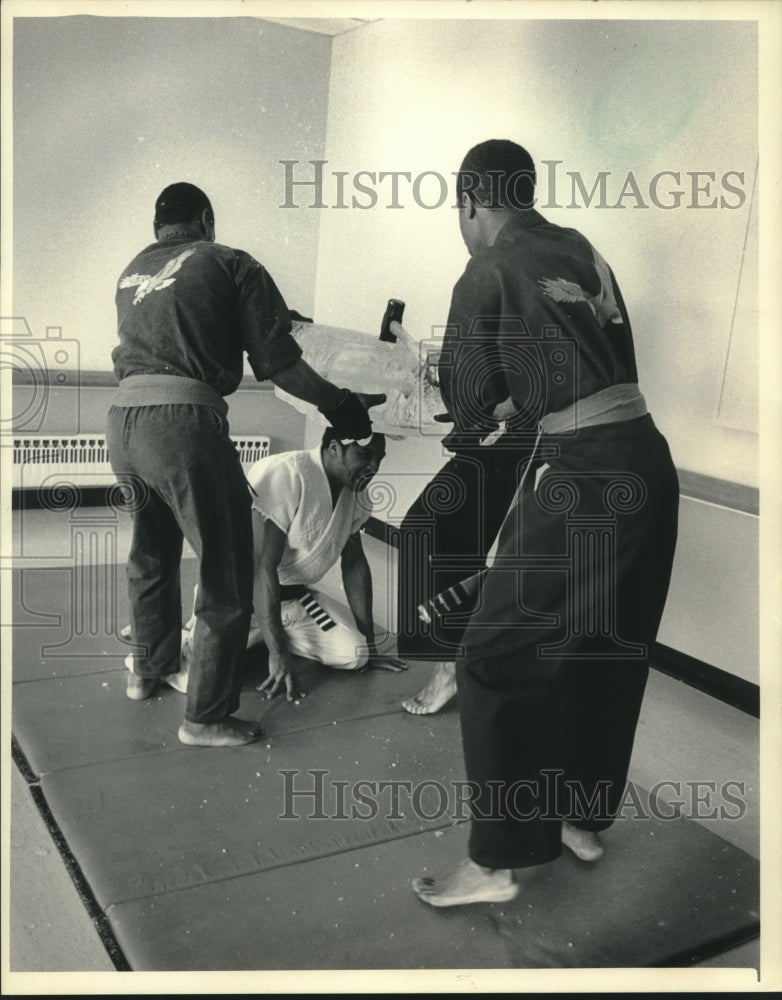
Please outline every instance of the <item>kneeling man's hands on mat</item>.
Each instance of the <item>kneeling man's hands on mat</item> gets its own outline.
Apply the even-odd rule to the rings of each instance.
[[[286,650],[279,653],[269,653],[269,677],[257,689],[265,693],[267,698],[272,698],[284,689],[288,701],[294,701],[305,695],[299,688],[293,672],[294,658],[290,652]]]
[[[399,672],[407,670],[407,664],[402,660],[392,655],[380,652],[374,642],[368,642],[368,660],[363,669],[366,670],[382,670],[394,672]]]

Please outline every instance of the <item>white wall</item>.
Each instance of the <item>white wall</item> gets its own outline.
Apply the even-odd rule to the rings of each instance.
[[[324,202],[338,203],[335,171],[348,171],[342,201],[351,207],[322,209],[315,312],[317,321],[376,332],[388,297],[406,300],[405,327],[420,339],[446,321],[451,289],[467,261],[451,197],[443,207],[429,210],[415,203],[411,185],[400,178],[400,208],[392,208],[390,180],[376,180],[377,204],[370,209],[352,208],[352,195],[363,205],[370,197],[348,186],[355,171],[434,171],[449,178],[470,146],[492,136],[512,138],[527,146],[537,160],[560,160],[553,187],[546,168],[539,170],[542,212],[553,221],[580,229],[612,263],[631,315],[642,388],[680,468],[757,486],[757,231],[748,227],[757,154],[757,36],[752,23],[577,21],[392,21],[377,22],[334,40],[324,176]],[[678,551],[660,641],[748,680],[758,681],[757,518],[683,497]],[[381,517],[397,522],[423,482],[445,459],[434,440],[389,443]],[[586,207],[573,198],[567,170],[580,172],[589,190],[600,171],[608,171],[606,204],[615,205],[631,170],[648,209],[627,196],[623,208]],[[732,169],[744,174],[739,197],[717,183],[698,202],[721,197],[737,207],[695,208],[688,171],[714,171],[717,181]],[[652,178],[664,169],[679,172],[685,194],[678,209],[655,208],[648,194]],[[438,189],[422,181],[421,200],[434,204]],[[673,186],[660,183],[659,198],[665,202]],[[302,187],[296,197],[309,205],[310,191]]]
[[[750,22],[384,20],[334,39],[325,168],[332,205],[338,201],[333,171],[346,171],[344,203],[368,204],[369,196],[348,187],[356,171],[434,171],[448,178],[470,146],[489,137],[510,137],[525,144],[537,160],[560,160],[553,190],[546,169],[540,170],[543,206],[555,199],[564,208],[543,208],[550,220],[581,229],[612,264],[631,314],[642,388],[680,467],[752,485],[757,485],[756,386],[750,360],[736,366],[738,346],[756,344],[757,304],[743,303],[741,333],[734,336],[729,389],[750,400],[748,406],[724,406],[723,386],[757,158],[757,36]],[[410,183],[400,180],[399,208],[391,208],[391,180],[375,181],[379,201],[373,208],[322,209],[316,300],[316,320],[375,332],[388,296],[406,300],[405,326],[420,339],[445,322],[451,289],[466,261],[451,197],[443,207],[428,210],[415,204]],[[573,206],[568,171],[580,172],[589,190],[600,171],[608,171],[606,204],[615,205],[632,170],[647,209],[628,194],[617,208],[586,207],[580,195]],[[687,192],[677,209],[655,208],[648,193],[652,178],[666,169],[680,173],[681,185],[663,177],[658,199],[667,202],[674,187]],[[713,171],[717,180],[697,202],[717,201],[717,208],[695,208],[688,171]],[[420,200],[434,204],[440,187],[433,177],[421,183]],[[726,171],[739,171],[745,179],[728,178],[742,193],[735,196],[720,182]],[[749,264],[756,258],[756,244],[748,240]],[[296,195],[307,205],[310,192],[303,188]]]
[[[266,263],[292,307],[320,321],[376,332],[388,296],[406,300],[405,325],[421,339],[445,322],[452,285],[467,262],[450,197],[440,209],[417,206],[409,183],[400,179],[399,208],[391,208],[391,179],[375,183],[379,202],[372,208],[311,208],[311,188],[293,189],[298,208],[281,208],[286,199],[283,159],[297,160],[296,179],[312,178],[312,159],[325,159],[325,203],[336,203],[334,171],[347,171],[345,202],[350,205],[356,171],[433,171],[449,180],[469,145],[493,135],[511,136],[525,142],[538,160],[559,160],[556,189],[542,168],[541,196],[570,205],[570,170],[581,174],[589,189],[600,171],[609,171],[607,204],[615,205],[631,169],[647,202],[650,179],[663,170],[679,171],[685,190],[688,171],[714,171],[713,193],[734,205],[739,199],[718,181],[729,170],[744,174],[741,208],[695,209],[688,193],[678,209],[636,208],[630,196],[621,208],[576,207],[544,210],[552,220],[581,228],[611,261],[631,311],[643,390],[681,468],[757,485],[756,387],[752,378],[757,336],[755,227],[750,232],[741,291],[737,296],[757,154],[756,29],[751,22],[381,20],[334,38],[250,18],[74,17],[14,19],[13,313],[26,317],[37,338],[52,324],[77,341],[83,370],[108,369],[114,340],[113,286],[121,267],[150,239],[153,199],[173,179],[189,179],[207,189],[216,208],[219,238],[249,250]],[[432,176],[422,182],[420,198],[432,205],[440,187]]]
[[[310,316],[314,303],[318,214],[280,210],[284,196],[282,158],[314,158],[323,155],[331,45],[331,38],[249,18],[192,17],[180,18],[74,16],[14,19],[14,69],[13,314],[26,317],[35,337],[43,337],[46,325],[62,326],[64,338],[78,340],[82,370],[111,370],[110,353],[117,339],[113,294],[118,274],[138,251],[151,242],[155,198],[168,183],[185,179],[206,189],[215,209],[218,239],[254,254],[267,266],[292,308]]]
[[[669,594],[658,638],[660,642],[750,682],[759,683],[758,517],[683,496],[680,503],[678,543]]]

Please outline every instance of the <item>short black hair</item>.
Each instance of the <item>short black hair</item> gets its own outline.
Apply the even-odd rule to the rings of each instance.
[[[203,210],[208,210],[210,223],[214,221],[212,206],[208,197],[201,189],[187,182],[177,182],[166,187],[159,196],[155,204],[155,214],[154,222],[157,226],[200,221]]]
[[[488,209],[525,209],[533,206],[536,180],[535,164],[529,152],[517,143],[502,139],[491,139],[472,147],[465,156],[457,176],[457,196],[460,203],[464,194]]]

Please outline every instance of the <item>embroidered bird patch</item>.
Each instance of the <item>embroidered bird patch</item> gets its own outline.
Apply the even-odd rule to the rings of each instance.
[[[603,328],[609,321],[615,324],[622,324],[623,320],[613,292],[611,277],[608,265],[596,250],[592,248],[595,267],[601,284],[600,292],[593,296],[586,292],[579,284],[560,277],[555,279],[540,279],[539,283],[545,295],[558,302],[586,302]]]
[[[186,248],[179,256],[170,259],[156,275],[146,275],[134,274],[122,278],[119,283],[119,288],[125,288],[139,286],[133,301],[133,305],[137,305],[150,292],[168,287],[175,281],[174,274],[180,270],[184,261],[196,252],[197,247]]]

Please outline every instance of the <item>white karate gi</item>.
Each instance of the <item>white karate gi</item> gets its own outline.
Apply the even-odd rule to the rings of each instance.
[[[357,669],[366,663],[368,654],[364,637],[359,633],[351,616],[318,591],[314,587],[337,562],[349,537],[361,528],[371,514],[371,503],[365,491],[357,493],[343,487],[334,506],[330,487],[323,465],[321,448],[283,453],[260,459],[246,475],[254,491],[253,508],[272,522],[286,535],[286,546],[277,572],[281,586],[304,585],[335,624],[324,629],[298,599],[281,601],[281,618],[289,650],[293,653],[339,669]],[[253,616],[250,630],[259,628],[257,619]]]

